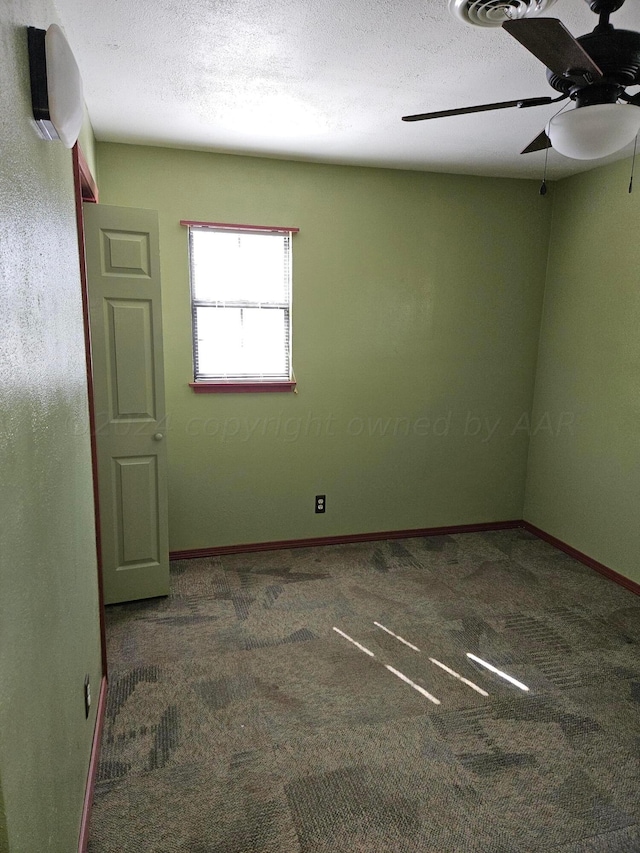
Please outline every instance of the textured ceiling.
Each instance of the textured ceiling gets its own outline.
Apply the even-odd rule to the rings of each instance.
[[[501,176],[541,177],[545,152],[526,155],[517,153],[541,131],[557,106],[509,110],[415,123],[400,122],[401,115],[495,101],[554,94],[546,82],[544,67],[503,30],[468,27],[450,15],[446,0],[323,0],[283,0],[278,5],[262,0],[54,0],[82,74],[87,105],[97,138],[103,140],[173,146],[330,162]],[[560,18],[575,36],[592,30],[598,20],[583,0],[560,0],[545,14]],[[549,153],[549,176],[560,177],[594,167],[603,161],[583,163]],[[629,0],[611,19],[617,27],[640,30],[640,0]],[[610,160],[631,154],[630,148]]]

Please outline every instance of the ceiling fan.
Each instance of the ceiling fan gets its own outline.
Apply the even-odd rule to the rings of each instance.
[[[401,120],[411,122],[509,108],[526,108],[555,103],[568,99],[575,101],[575,108],[555,115],[544,130],[521,153],[527,153],[552,148],[569,157],[586,160],[607,156],[624,147],[640,133],[640,93],[630,95],[626,89],[640,85],[640,32],[614,28],[609,19],[611,14],[621,8],[626,0],[586,0],[593,12],[600,18],[593,32],[575,38],[557,18],[522,17],[504,21],[500,26],[546,66],[548,83],[559,93],[558,97],[529,98],[406,116]]]

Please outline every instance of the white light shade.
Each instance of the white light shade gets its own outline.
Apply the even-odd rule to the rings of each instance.
[[[602,158],[622,149],[634,139],[640,131],[640,108],[630,105],[606,103],[576,108],[559,114],[553,117],[547,126],[546,132],[554,149],[565,156],[581,160],[588,160]]]
[[[53,24],[46,30],[45,43],[47,86],[50,119],[62,143],[68,148],[72,148],[78,138],[84,118],[82,83],[78,67],[72,52],[60,27]]]

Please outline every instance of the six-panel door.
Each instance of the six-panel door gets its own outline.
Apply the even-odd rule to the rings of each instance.
[[[90,310],[103,571],[105,604],[168,594],[169,582],[167,498],[166,422],[163,369],[158,223],[157,213],[153,211],[88,204],[84,207],[87,268]]]

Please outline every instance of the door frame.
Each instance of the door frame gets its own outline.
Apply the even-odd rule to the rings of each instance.
[[[81,148],[77,142],[72,149],[72,163],[78,244],[87,384],[89,428],[91,455],[98,594],[101,665],[101,678],[94,731],[78,839],[78,853],[86,853],[89,837],[89,829],[106,707],[108,675],[104,601],[102,579],[101,533],[99,512],[98,471],[95,426],[95,412],[91,341],[89,318],[89,302],[85,252],[85,235],[83,209],[83,202],[98,203],[99,197],[98,188]]]
[[[98,582],[102,676],[107,677],[106,637],[102,577],[101,532],[99,510],[98,469],[95,428],[96,424],[94,396],[94,383],[92,361],[91,337],[89,321],[89,299],[85,252],[85,235],[83,209],[83,202],[99,203],[98,188],[78,142],[72,148],[72,156],[80,270],[83,321],[88,400],[89,428],[91,453],[94,506],[94,517]]]

